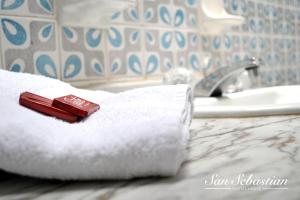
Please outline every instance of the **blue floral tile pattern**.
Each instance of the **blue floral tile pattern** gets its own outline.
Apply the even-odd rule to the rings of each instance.
[[[7,15],[30,16],[53,17],[54,17],[55,11],[54,4],[54,0],[0,0],[0,15]]]
[[[19,72],[24,72],[35,73],[54,78],[59,78],[58,59],[58,51],[56,38],[56,22],[47,20],[41,21],[31,20],[16,18],[1,17],[1,38],[3,62],[4,67],[8,70]]]
[[[176,27],[187,28],[197,28],[198,22],[198,10],[199,0],[174,0],[174,6],[175,18],[174,16],[175,21],[175,25]]]
[[[125,28],[121,26],[115,26],[110,28],[107,32],[108,32],[108,39],[109,61],[109,69],[110,67],[109,73],[113,76],[127,75],[128,76],[142,76],[144,73],[143,66],[143,62],[141,48],[141,32],[139,29],[131,28]]]
[[[187,34],[187,45],[188,45],[186,50],[187,52],[187,66],[195,72],[202,72],[203,68],[202,63],[200,52],[200,47],[201,49],[200,42],[200,35],[196,32],[191,32]]]
[[[141,17],[140,16],[139,9],[141,2],[142,1],[137,1],[137,5],[135,7],[131,7],[128,9],[124,11],[120,12],[113,13],[111,19],[112,17],[112,22],[117,24],[120,23],[137,23],[139,22]]]
[[[105,71],[104,46],[104,31],[101,29],[89,28],[63,27],[61,27],[61,39],[62,46],[61,53],[62,79],[75,81],[73,80],[95,79],[104,78],[106,69]]]
[[[170,47],[172,46],[172,39],[167,37],[169,37],[173,36],[173,32],[171,31],[164,31],[160,30],[146,29],[144,32],[145,44],[146,60],[145,64],[146,68],[146,75],[151,76],[160,74],[169,70],[173,68],[174,66],[174,55]]]
[[[199,4],[202,0],[148,0],[138,1],[137,6],[124,11],[112,14],[112,24],[108,31],[91,27],[87,28],[73,27],[56,27],[56,0],[0,0],[0,28],[1,40],[0,44],[2,68],[13,71],[35,73],[72,82],[87,80],[103,81],[112,79],[129,79],[133,80],[148,77],[160,77],[167,71],[176,67],[185,67],[190,69],[198,75],[208,74],[219,68],[237,61],[254,56],[262,58],[265,64],[261,68],[261,75],[260,82],[261,86],[268,86],[300,83],[300,37],[300,0],[266,0],[262,1],[254,0],[224,0],[225,9],[230,13],[245,16],[245,22],[242,26],[230,28],[220,35],[206,35],[201,32],[202,26],[198,22]]]
[[[172,22],[173,14],[172,4],[172,0],[162,0],[158,1],[148,0],[144,0],[142,7],[143,7],[143,19],[144,23],[149,24],[154,24],[158,25],[171,26]]]

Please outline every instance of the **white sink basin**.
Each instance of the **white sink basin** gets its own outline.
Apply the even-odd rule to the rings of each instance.
[[[257,89],[249,90],[241,92],[236,93],[228,94],[221,98],[195,98],[194,103],[194,117],[208,118],[209,117],[249,117],[258,116],[279,115],[296,114],[300,114],[300,86],[279,86],[281,87],[276,87]]]

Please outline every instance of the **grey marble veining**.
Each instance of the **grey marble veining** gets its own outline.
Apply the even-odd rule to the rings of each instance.
[[[224,199],[234,200],[247,199],[263,200],[267,199],[276,200],[300,200],[300,116],[279,116],[277,117],[245,118],[239,119],[194,119],[191,128],[191,139],[187,148],[188,159],[176,177],[166,178],[155,178],[139,179],[128,181],[121,181],[105,182],[101,181],[87,182],[62,182],[38,180],[4,173],[0,172],[0,200],[21,199],[47,200],[56,199],[88,200],[93,199],[130,200],[134,199],[153,200],[179,200],[183,199],[192,200],[203,199],[207,200]],[[265,179],[269,177],[289,180],[284,187],[274,186],[254,186],[245,188],[240,185],[218,186],[212,189],[213,185],[208,185],[213,176],[218,176],[231,180],[236,180],[239,175],[252,175],[257,178]]]

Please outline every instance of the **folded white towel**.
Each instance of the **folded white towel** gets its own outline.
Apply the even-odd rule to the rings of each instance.
[[[133,90],[117,94],[99,91],[80,90],[60,81],[35,75],[16,73],[0,70],[0,169],[24,175],[45,178],[81,180],[94,179],[126,179],[130,178],[156,175],[167,176],[176,174],[185,157],[185,149],[189,136],[189,127],[191,119],[191,93],[189,87],[185,85],[171,86],[159,86]],[[100,104],[101,110],[79,123],[71,124],[54,118],[43,115],[18,105],[19,94],[25,91],[32,92],[50,98],[71,94],[79,96]]]

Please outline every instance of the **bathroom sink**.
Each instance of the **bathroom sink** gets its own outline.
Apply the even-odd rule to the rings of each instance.
[[[236,93],[226,94],[220,98],[211,98],[213,97],[205,98],[195,98],[194,103],[194,117],[205,118],[214,117],[251,117],[258,116],[279,115],[296,114],[300,114],[300,86],[280,86],[278,87],[264,88],[258,89],[254,89]]]

